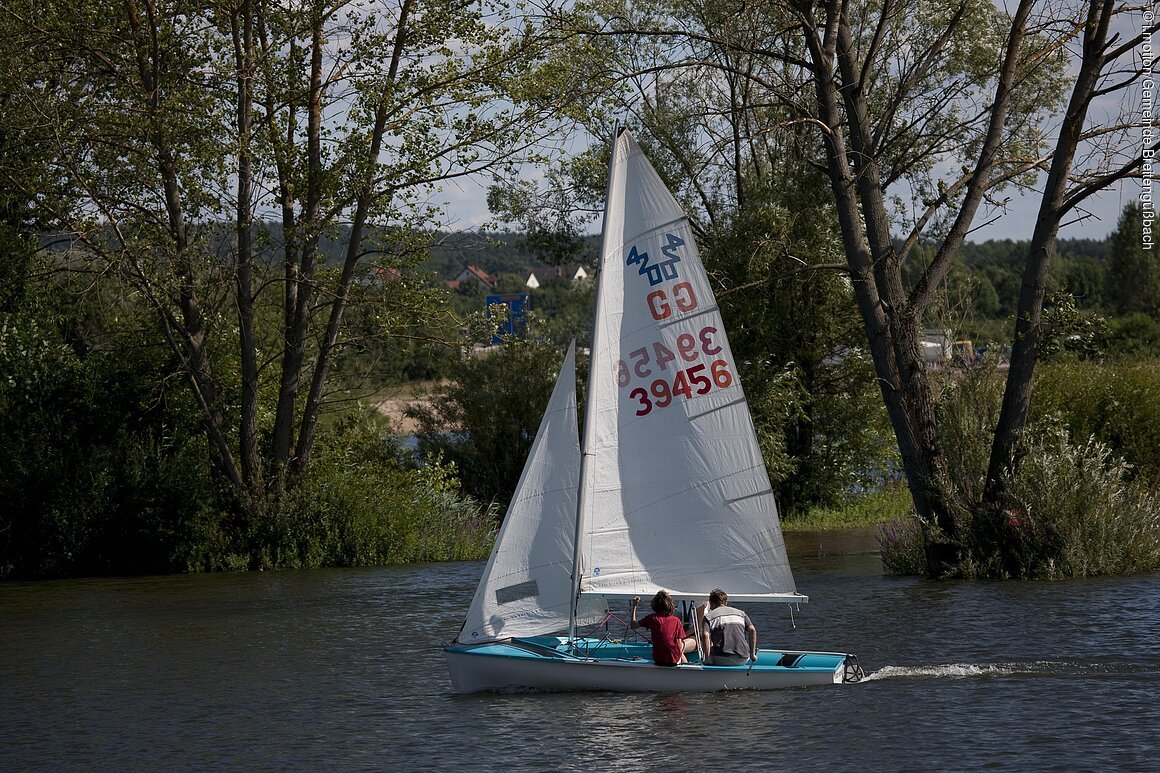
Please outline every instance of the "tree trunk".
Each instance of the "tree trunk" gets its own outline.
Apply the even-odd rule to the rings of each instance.
[[[195,284],[195,273],[191,260],[188,230],[174,150],[164,128],[161,113],[159,80],[165,66],[153,44],[157,31],[150,26],[156,22],[150,10],[144,13],[135,1],[126,4],[127,18],[133,33],[134,54],[140,86],[150,113],[148,139],[156,161],[156,170],[161,181],[169,235],[172,240],[173,260],[179,280],[177,302],[182,318],[179,325],[172,317],[164,300],[156,297],[152,299],[165,323],[167,337],[174,352],[181,360],[196,401],[201,409],[209,446],[211,466],[227,479],[238,497],[244,496],[244,485],[225,432],[225,419],[218,399],[213,371],[208,354],[205,322]],[[148,280],[142,271],[141,279],[148,286]]]
[[[259,390],[257,354],[253,317],[253,281],[252,210],[253,188],[251,132],[253,109],[253,59],[254,55],[253,8],[251,0],[244,0],[239,11],[231,17],[237,77],[237,124],[238,138],[236,227],[236,300],[239,328],[239,349],[241,372],[240,454],[243,479],[250,496],[261,496],[264,484],[257,425]]]
[[[327,379],[355,271],[361,254],[368,213],[376,195],[374,174],[375,162],[380,153],[389,113],[386,102],[378,104],[368,143],[369,149],[365,161],[366,175],[356,193],[355,212],[352,220],[343,268],[331,307],[330,315],[320,347],[304,409],[294,457],[289,470],[297,475],[304,471],[311,455],[318,420],[322,405],[323,389]],[[393,82],[397,76],[409,30],[413,0],[404,0],[400,8],[388,77]]]
[[[852,56],[847,23],[838,1],[830,3],[824,33],[818,36],[808,4],[799,5],[801,17],[810,28],[806,35],[814,68],[815,88],[828,156],[828,169],[856,300],[868,335],[872,358],[887,411],[898,441],[900,453],[918,516],[953,544],[956,532],[947,492],[945,460],[937,443],[934,405],[922,360],[917,320],[911,312],[889,232],[889,224],[874,160],[867,154],[869,131],[865,105],[853,88],[842,91],[832,64]],[[854,148],[848,151],[844,141],[843,124],[848,122]],[[932,574],[941,570],[942,558],[932,564]],[[857,169],[851,166],[850,157],[862,160]],[[843,80],[857,83],[851,72]],[[840,103],[845,96],[845,115]]]
[[[992,446],[982,507],[983,516],[991,521],[988,533],[998,541],[1004,512],[1007,508],[1007,481],[1018,465],[1022,435],[1029,417],[1033,380],[1039,349],[1041,316],[1050,259],[1053,254],[1062,218],[1070,208],[1067,198],[1071,168],[1083,130],[1089,105],[1096,92],[1106,61],[1110,23],[1114,12],[1114,0],[1090,0],[1085,24],[1083,57],[1056,145],[1030,246],[1022,282],[1010,365],[1000,414]]]
[[[313,276],[320,235],[323,166],[322,161],[323,50],[326,43],[324,32],[324,10],[317,4],[313,10],[311,37],[310,98],[307,107],[306,192],[302,216],[294,230],[294,245],[301,244],[301,253],[296,255],[288,244],[284,263],[287,288],[284,300],[286,304],[281,379],[275,419],[273,460],[279,486],[284,485],[283,474],[292,470],[301,470],[304,466],[291,458],[295,417],[302,370],[305,358],[310,309],[314,299]],[[283,197],[291,195],[289,188],[282,190]]]
[[[929,527],[928,571],[938,576],[956,556],[962,536],[954,517],[952,486],[946,459],[939,441],[935,401],[922,355],[921,340],[922,320],[933,293],[962,243],[988,187],[1003,132],[1032,1],[1022,0],[1013,17],[989,119],[976,168],[931,207],[944,204],[957,192],[964,196],[959,212],[937,254],[910,295],[902,280],[901,264],[914,239],[896,249],[878,159],[880,137],[876,135],[864,69],[855,42],[846,1],[832,0],[826,4],[825,30],[820,34],[814,22],[812,2],[798,2],[796,11],[804,24],[828,158],[827,167],[836,201],[845,249],[879,384],[895,434],[917,514]],[[965,16],[966,4],[961,2],[942,34],[914,54],[921,60],[936,61],[955,37]],[[896,9],[888,2],[881,8],[880,30],[887,26]],[[906,97],[906,80],[900,80],[897,100]],[[873,51],[878,42],[877,36],[869,48]]]

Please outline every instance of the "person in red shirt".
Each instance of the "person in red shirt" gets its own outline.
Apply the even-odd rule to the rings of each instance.
[[[684,627],[680,620],[675,614],[675,603],[666,591],[661,590],[652,598],[651,607],[653,612],[638,622],[636,617],[640,596],[633,597],[630,608],[631,616],[630,626],[634,629],[641,627],[648,629],[651,635],[653,656],[654,663],[663,666],[672,666],[688,662],[684,654],[697,650],[696,639],[686,635]]]

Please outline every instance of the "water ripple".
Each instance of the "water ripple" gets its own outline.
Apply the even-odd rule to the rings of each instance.
[[[795,569],[798,585],[812,599],[791,617],[780,605],[748,607],[763,646],[853,651],[869,674],[862,684],[781,691],[674,695],[577,694],[455,695],[438,644],[455,636],[483,564],[462,563],[356,570],[0,584],[0,770],[277,770],[590,770],[614,767],[658,770],[688,767],[710,754],[714,765],[772,771],[1082,770],[1153,770],[1160,747],[1155,723],[1160,674],[1160,575],[1053,583],[966,583],[883,577],[875,556],[830,554]]]

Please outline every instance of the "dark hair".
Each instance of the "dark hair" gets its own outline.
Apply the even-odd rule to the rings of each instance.
[[[675,604],[673,600],[665,590],[660,590],[653,598],[651,602],[651,608],[653,612],[661,616],[672,615],[675,610]]]
[[[710,601],[719,606],[723,605],[727,605],[728,599],[727,593],[720,589],[715,589],[709,593]]]

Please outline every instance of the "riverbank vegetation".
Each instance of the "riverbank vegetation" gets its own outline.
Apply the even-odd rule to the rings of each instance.
[[[498,521],[495,509],[464,495],[453,467],[432,459],[420,467],[403,447],[384,416],[354,403],[328,414],[319,429],[316,458],[305,475],[281,496],[255,503],[251,518],[239,518],[230,492],[205,462],[209,455],[201,417],[164,342],[149,325],[147,313],[130,302],[118,302],[111,311],[93,300],[123,296],[112,278],[89,278],[82,293],[71,282],[27,283],[18,310],[0,312],[0,498],[5,503],[0,532],[0,576],[23,577],[347,566],[486,557]]]
[[[1089,102],[1132,83],[1131,42],[1109,38],[1116,6],[1109,0],[1077,6],[1068,18],[1024,0],[1011,13],[987,3],[815,4],[791,2],[746,9],[744,39],[724,34],[740,7],[572,2],[520,17],[521,8],[404,3],[203,6],[18,0],[5,5],[0,59],[0,522],[0,577],[352,565],[483,557],[531,442],[565,344],[586,345],[593,283],[550,279],[534,292],[527,340],[479,357],[494,332],[484,300],[493,291],[525,291],[523,272],[538,259],[593,264],[587,227],[601,207],[608,152],[603,140],[565,156],[576,137],[606,137],[614,117],[627,122],[689,214],[714,285],[785,524],[841,524],[881,519],[887,568],[936,576],[1065,576],[1155,568],[1160,435],[1160,265],[1141,243],[1145,212],[1130,203],[1110,240],[1058,240],[1059,227],[1091,194],[1139,170],[1125,120],[1086,113]],[[441,233],[440,188],[478,173],[495,177],[487,204],[520,231],[489,241]],[[975,244],[965,241],[980,214],[1014,187],[1042,198],[1030,241]],[[435,386],[410,417],[418,423],[416,458],[370,404],[388,388],[420,379]],[[950,357],[923,358],[925,329],[974,339]],[[493,261],[485,282],[449,282],[469,264]]]
[[[1023,439],[1021,464],[1009,479],[1010,505],[999,522],[975,516],[986,480],[991,427],[999,414],[1003,375],[990,365],[949,380],[940,401],[941,437],[951,465],[958,515],[967,537],[942,569],[945,576],[1054,578],[1144,572],[1160,568],[1160,460],[1152,443],[1160,423],[1155,401],[1160,384],[1160,360],[1140,362],[1052,362],[1041,369],[1036,392],[1041,398]],[[878,534],[885,568],[893,573],[925,574],[932,537],[919,519],[909,516],[884,522]]]

